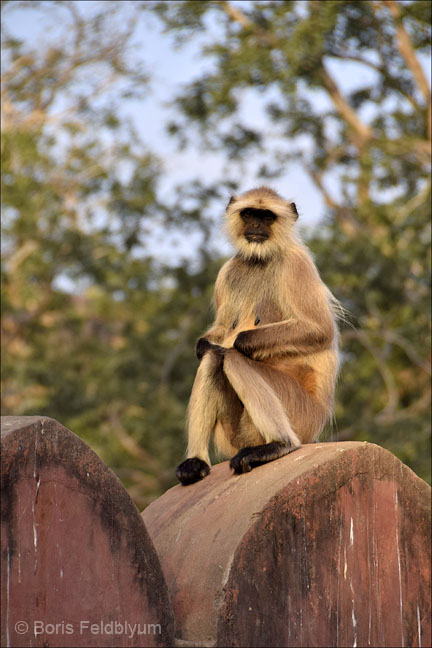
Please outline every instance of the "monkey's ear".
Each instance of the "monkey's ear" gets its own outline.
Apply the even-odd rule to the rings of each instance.
[[[235,201],[235,200],[234,196],[231,196],[229,201],[227,205],[227,209],[229,206],[230,205]]]
[[[289,204],[292,211],[295,216],[296,221],[297,220],[299,216],[296,206],[297,205],[293,202]]]

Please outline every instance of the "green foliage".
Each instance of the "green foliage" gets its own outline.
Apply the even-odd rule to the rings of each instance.
[[[419,474],[429,480],[429,422],[430,202],[428,101],[417,66],[430,41],[430,2],[389,3],[330,0],[323,2],[174,2],[94,4],[83,17],[75,3],[4,3],[5,25],[9,11],[56,11],[66,31],[36,48],[5,33],[3,64],[2,206],[3,210],[3,413],[52,415],[86,439],[123,480],[141,508],[174,482],[174,467],[183,454],[185,410],[197,364],[193,354],[194,343],[209,322],[212,286],[221,262],[215,241],[216,224],[204,216],[216,201],[219,208],[238,184],[243,160],[256,160],[257,182],[286,173],[290,163],[301,164],[322,194],[327,206],[326,220],[308,237],[323,278],[350,313],[351,325],[342,325],[342,370],[337,393],[336,424],[328,439],[367,439],[388,447]],[[122,110],[129,100],[148,91],[147,76],[131,45],[137,19],[144,12],[154,13],[180,45],[196,37],[211,64],[172,100],[177,114],[167,128],[180,145],[215,149],[240,167],[237,176],[212,184],[194,178],[169,197],[161,195],[158,184],[163,170],[158,158],[143,145]],[[184,236],[201,233],[191,260],[162,266],[154,242],[155,227]],[[262,104],[269,117],[266,128],[242,121],[249,102]],[[403,48],[396,32],[402,24],[408,39]],[[351,83],[361,73],[362,83]]]

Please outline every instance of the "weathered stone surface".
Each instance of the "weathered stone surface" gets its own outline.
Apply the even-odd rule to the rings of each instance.
[[[159,556],[172,599],[176,623],[176,637],[185,645],[248,646],[430,646],[430,487],[389,452],[373,444],[348,442],[307,445],[290,455],[240,476],[232,476],[227,463],[216,465],[208,478],[189,487],[175,486],[145,510],[143,517]]]
[[[2,417],[2,646],[173,646],[173,616],[166,586],[156,553],[137,509],[118,479],[85,443],[53,419],[37,417]]]

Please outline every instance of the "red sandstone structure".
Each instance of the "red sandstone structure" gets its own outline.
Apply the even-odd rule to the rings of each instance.
[[[53,419],[38,417],[3,417],[2,428],[2,646],[346,646],[430,647],[430,487],[388,451],[368,443],[328,443],[306,446],[285,457],[240,476],[231,475],[227,462],[214,467],[209,477],[189,487],[175,486],[140,514],[119,481],[86,444]]]
[[[38,417],[2,417],[2,647],[45,646],[174,646],[172,609],[157,555],[136,507],[115,475],[82,440],[53,419]]]
[[[430,487],[390,453],[374,444],[348,442],[306,445],[290,455],[240,476],[231,476],[227,463],[213,467],[211,475],[191,488],[175,486],[143,512],[143,517],[159,556],[171,596],[176,622],[176,636],[201,646],[299,647],[314,646],[430,646]]]

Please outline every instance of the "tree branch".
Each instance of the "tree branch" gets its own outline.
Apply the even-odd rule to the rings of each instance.
[[[242,25],[243,28],[249,28],[253,27],[253,23],[236,7],[232,6],[228,1],[223,2],[223,7],[227,14],[235,21]]]
[[[306,165],[305,164],[305,169],[311,178],[322,194],[324,198],[326,205],[332,209],[336,210],[340,210],[341,208],[340,204],[336,202],[328,192],[326,188],[323,183],[322,173],[316,171]]]
[[[114,432],[115,436],[123,448],[132,456],[143,463],[148,469],[153,470],[157,473],[160,469],[160,462],[155,458],[128,433],[121,421],[120,413],[121,405],[114,404],[110,410],[108,415],[111,426],[110,433]]]
[[[370,340],[366,332],[361,330],[347,330],[342,332],[341,336],[344,340],[352,338],[357,339],[369,352],[373,356],[377,368],[382,378],[387,394],[387,402],[383,409],[378,412],[377,416],[394,415],[399,405],[399,395],[396,383],[392,373],[388,366],[379,349],[375,347]]]
[[[322,62],[322,76],[323,84],[341,117],[349,124],[356,134],[356,144],[359,145],[369,140],[373,137],[372,129],[368,126],[362,123],[355,112],[343,97],[337,85]],[[227,14],[244,28],[253,29],[259,36],[263,37],[263,34],[259,34],[259,28],[240,10],[236,7],[234,7],[228,2],[224,2],[223,7]],[[270,46],[275,44],[275,39],[270,39],[267,35],[266,40]]]
[[[322,194],[326,205],[334,210],[337,222],[338,222],[342,230],[348,238],[353,238],[358,233],[359,227],[355,220],[347,215],[347,210],[341,207],[341,205],[335,201],[329,193],[324,185],[322,176],[323,174],[314,170],[305,164],[304,168],[314,183]]]
[[[428,200],[430,201],[431,182],[430,179],[419,193],[415,195],[407,202],[395,212],[394,222],[399,225],[403,224],[408,215],[412,213],[416,209]]]
[[[413,364],[430,376],[432,372],[428,362],[426,362],[418,355],[413,346],[407,339],[400,335],[396,331],[386,330],[376,334],[380,334],[382,338],[392,344],[399,346],[404,351],[406,355]]]
[[[416,111],[420,108],[419,104],[414,97],[407,93],[400,87],[395,85],[396,81],[384,66],[376,64],[360,56],[350,53],[337,52],[333,51],[330,56],[345,61],[352,61],[368,67],[384,77],[388,82],[392,83],[392,87],[398,91],[413,107]]]
[[[369,140],[374,136],[371,128],[363,123],[358,117],[356,113],[343,97],[337,85],[325,66],[322,62],[322,77],[323,83],[341,117],[351,126],[357,136],[357,145],[361,145]]]
[[[426,77],[418,60],[410,38],[404,26],[402,19],[402,15],[400,7],[395,0],[382,0],[388,8],[395,22],[397,37],[399,51],[413,75],[417,84],[425,99],[428,109],[428,138],[431,139],[431,91]]]
[[[431,91],[426,77],[416,55],[410,38],[403,24],[402,20],[400,7],[395,0],[383,0],[384,4],[388,7],[391,14],[395,21],[397,36],[399,50],[407,65],[410,69],[427,103],[430,104],[431,101],[430,96]]]

